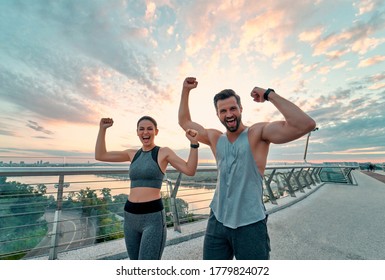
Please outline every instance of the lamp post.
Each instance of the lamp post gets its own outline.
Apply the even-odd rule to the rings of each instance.
[[[304,162],[307,163],[307,160],[306,160],[308,145],[310,136],[312,131],[315,131],[319,129],[317,126],[316,128],[315,128],[310,132],[308,134],[305,147],[304,158]]]

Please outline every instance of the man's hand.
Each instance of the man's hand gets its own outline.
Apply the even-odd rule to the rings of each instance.
[[[257,87],[253,87],[255,88],[251,91],[251,96],[255,102],[260,102],[262,103],[266,101],[264,98],[264,94],[266,91],[265,89]]]
[[[102,118],[100,121],[100,128],[102,128],[106,129],[112,126],[113,124],[113,119],[111,118]]]
[[[195,77],[187,77],[184,81],[183,85],[183,89],[187,89],[190,90],[196,88],[198,84],[198,82]]]

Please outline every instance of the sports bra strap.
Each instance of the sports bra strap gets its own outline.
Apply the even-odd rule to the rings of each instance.
[[[134,156],[133,160],[130,162],[133,162],[139,157],[142,152],[142,149],[139,149]]]
[[[152,150],[152,152],[151,150],[153,160],[157,163],[158,163],[158,153],[160,148],[159,146],[155,146]]]

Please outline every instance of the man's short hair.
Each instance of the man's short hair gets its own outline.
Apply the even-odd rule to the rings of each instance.
[[[215,95],[214,98],[214,105],[217,110],[217,104],[218,100],[224,100],[231,97],[235,97],[237,102],[238,106],[241,107],[241,103],[240,96],[236,94],[234,90],[230,89],[225,89]]]

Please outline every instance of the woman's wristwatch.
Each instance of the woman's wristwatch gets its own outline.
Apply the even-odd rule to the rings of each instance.
[[[190,144],[190,147],[195,149],[199,148],[199,143],[195,144]]]

